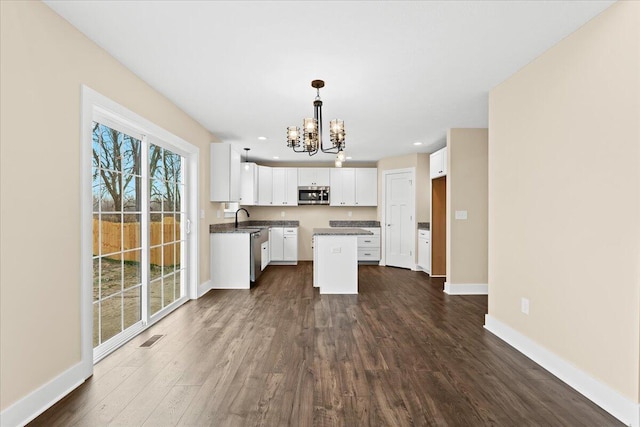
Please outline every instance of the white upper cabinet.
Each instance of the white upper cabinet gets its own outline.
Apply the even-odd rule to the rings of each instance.
[[[330,193],[330,206],[377,206],[377,168],[332,168],[330,175],[331,182]]]
[[[298,186],[304,187],[315,186],[330,186],[330,168],[298,168]]]
[[[210,200],[216,202],[238,202],[240,197],[240,154],[232,148],[230,143],[210,143]]]
[[[432,179],[447,175],[447,147],[445,147],[435,152],[430,155],[430,176]]]
[[[272,169],[271,167],[273,176],[272,187],[273,194],[272,199],[272,205],[280,205],[293,206],[297,205],[298,195],[298,168],[288,168],[276,167]]]
[[[355,182],[356,186],[355,193],[355,204],[358,206],[377,206],[378,189],[377,187],[378,183],[377,168],[355,168]]]
[[[264,206],[273,205],[273,176],[271,167],[263,166],[258,166],[258,205]]]
[[[355,206],[355,168],[332,168],[330,172],[330,206]]]
[[[258,205],[258,164],[245,162],[241,164],[240,196],[239,201],[241,205],[246,205],[250,206],[254,205]]]

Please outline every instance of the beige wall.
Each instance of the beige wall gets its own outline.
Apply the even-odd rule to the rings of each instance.
[[[4,409],[80,361],[80,143],[80,90],[84,84],[200,148],[200,206],[205,209],[206,218],[200,222],[200,281],[209,279],[208,223],[216,221],[208,199],[209,189],[209,132],[115,60],[41,2],[2,2],[0,6],[1,24],[0,69],[1,117],[1,237],[0,368],[2,375],[0,390],[0,409]]]
[[[487,254],[488,248],[487,238],[488,234],[488,186],[487,182],[488,172],[488,129],[449,129],[447,137],[447,235],[446,277],[449,284],[488,284]],[[467,220],[455,220],[455,210],[467,210]]]
[[[622,1],[615,4],[490,92],[489,113],[489,315],[508,325],[633,401],[639,401],[640,244],[640,2]],[[528,317],[520,312],[520,297],[530,298],[530,313]]]

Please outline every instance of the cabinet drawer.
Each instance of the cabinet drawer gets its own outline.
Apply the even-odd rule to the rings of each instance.
[[[380,234],[380,227],[366,228],[368,227],[360,227],[362,228],[367,231],[368,231],[372,232],[374,236],[379,236]]]
[[[430,237],[430,231],[428,230],[419,230],[419,238],[424,239],[429,239]]]
[[[358,260],[361,261],[376,261],[380,260],[380,249],[378,248],[359,248],[358,251]]]
[[[358,248],[379,248],[380,246],[380,237],[378,236],[372,235],[369,235],[365,236],[358,236]]]
[[[290,234],[294,235],[297,234],[297,228],[284,228],[283,233],[286,234]]]

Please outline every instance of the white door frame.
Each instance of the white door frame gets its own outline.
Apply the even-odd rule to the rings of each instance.
[[[415,181],[416,171],[416,167],[414,167],[400,169],[386,170],[382,172],[381,193],[382,202],[381,221],[381,259],[379,265],[386,266],[386,232],[387,228],[386,217],[386,183],[387,175],[401,173],[411,173],[412,185],[413,190],[412,195],[413,211],[413,221],[416,225],[416,190],[417,186]],[[413,271],[417,270],[417,266],[415,261],[416,253],[416,227],[412,227],[413,243],[413,249],[414,261],[411,268]]]
[[[80,153],[80,200],[81,206],[80,237],[80,267],[81,359],[83,381],[92,375],[94,362],[93,355],[93,324],[92,287],[87,285],[92,283],[93,268],[91,255],[93,246],[92,215],[92,178],[91,171],[92,147],[89,143],[92,139],[92,125],[94,113],[98,112],[102,115],[110,115],[119,122],[145,135],[153,136],[169,144],[171,150],[185,157],[188,174],[184,177],[187,190],[185,195],[190,225],[190,231],[187,244],[188,274],[184,298],[180,298],[180,304],[197,297],[199,278],[198,259],[199,235],[197,214],[199,210],[198,201],[198,182],[199,151],[198,147],[167,131],[139,115],[104,96],[83,84],[81,88]],[[163,316],[158,316],[145,325],[145,330]]]

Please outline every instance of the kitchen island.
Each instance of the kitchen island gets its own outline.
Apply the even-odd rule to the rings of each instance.
[[[358,294],[358,236],[372,235],[372,232],[358,228],[314,228],[313,233],[314,244],[313,265],[313,287],[320,287],[320,294]]]

